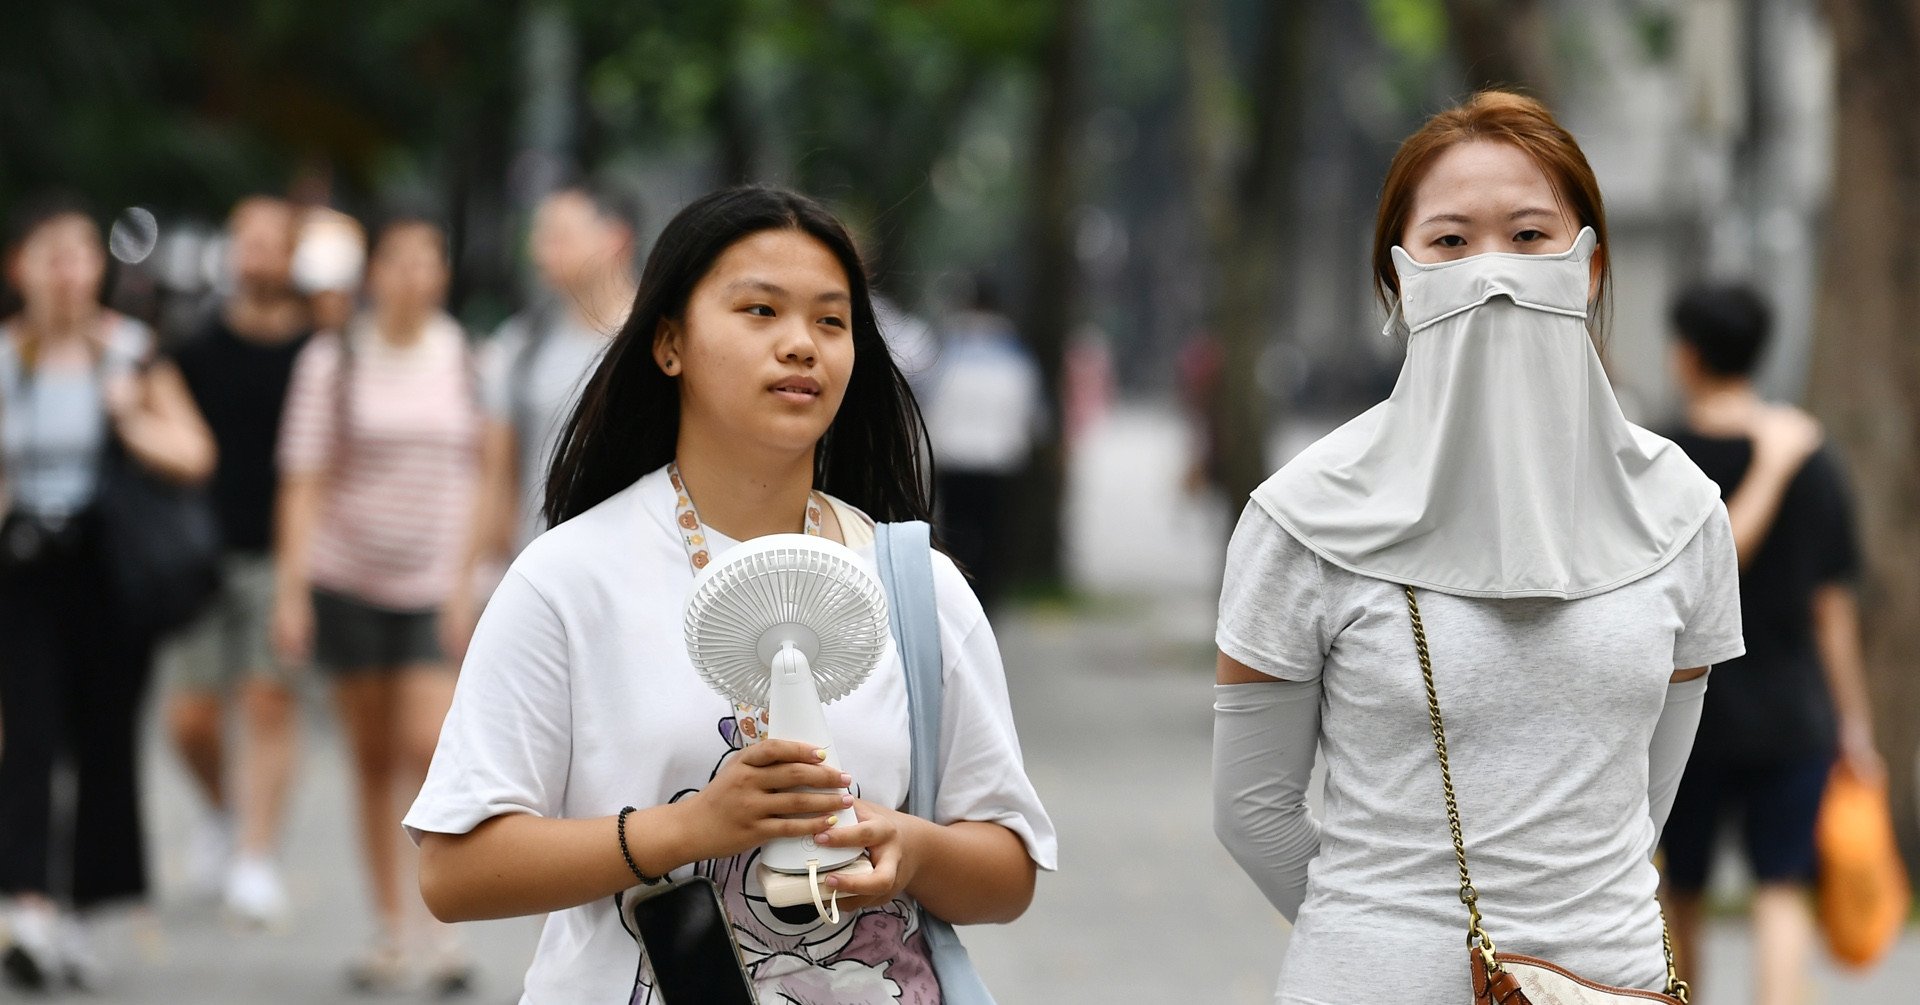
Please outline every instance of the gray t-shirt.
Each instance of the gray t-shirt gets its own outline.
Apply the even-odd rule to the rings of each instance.
[[[42,365],[29,375],[22,362],[20,340],[12,325],[0,326],[0,466],[12,504],[24,511],[51,517],[67,517],[85,510],[93,503],[103,452],[111,436],[104,396],[105,382],[133,372],[152,349],[152,333],[143,325],[122,315],[109,315],[102,357],[93,367]]]
[[[1586,599],[1473,599],[1422,591],[1420,596],[1468,855],[1488,933],[1504,950],[1547,958],[1595,981],[1649,989],[1664,983],[1648,790],[1648,747],[1674,671],[1728,660],[1743,652],[1736,559],[1725,510],[1716,512],[1670,565],[1636,582]],[[1216,641],[1222,652],[1259,671],[1285,680],[1323,682],[1321,751],[1326,771],[1322,842],[1282,970],[1278,1002],[1301,1005],[1357,1001],[1464,1005],[1471,1000],[1465,925],[1421,676],[1401,586],[1334,567],[1293,538],[1256,504],[1248,506],[1230,544]]]
[[[489,417],[513,425],[517,447],[516,468],[520,496],[514,545],[517,552],[547,527],[541,515],[549,464],[560,434],[571,415],[580,394],[609,343],[609,333],[584,326],[571,312],[548,308],[551,326],[528,357],[526,351],[536,310],[515,315],[502,325],[482,359],[482,400]]]

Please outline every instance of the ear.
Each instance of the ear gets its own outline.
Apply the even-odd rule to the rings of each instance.
[[[682,330],[679,325],[663,317],[657,324],[653,340],[652,354],[658,368],[670,377],[679,376],[682,349]]]

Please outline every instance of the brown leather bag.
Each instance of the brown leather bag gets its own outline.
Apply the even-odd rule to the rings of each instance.
[[[1475,1005],[1632,1005],[1646,1002],[1687,1005],[1691,996],[1688,984],[1679,978],[1673,957],[1670,935],[1662,916],[1662,937],[1667,973],[1665,993],[1604,985],[1581,978],[1564,968],[1545,960],[1497,951],[1493,941],[1484,930],[1477,905],[1478,894],[1470,878],[1455,793],[1451,780],[1444,726],[1439,708],[1428,644],[1413,587],[1404,588],[1414,637],[1424,681],[1434,743],[1441,771],[1447,813],[1459,874],[1459,897],[1469,910],[1468,944]]]

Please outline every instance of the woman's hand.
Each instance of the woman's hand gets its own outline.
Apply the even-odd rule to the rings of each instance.
[[[1819,449],[1824,437],[1822,427],[1812,416],[1792,406],[1770,405],[1762,408],[1754,418],[1751,429],[1755,464],[1769,467],[1789,475],[1796,474],[1808,458]]]
[[[824,885],[839,894],[842,911],[854,911],[882,905],[902,895],[917,874],[920,858],[912,835],[926,822],[910,815],[858,799],[854,804],[859,823],[815,835],[816,844],[829,847],[864,847],[874,868],[870,873],[854,876],[831,873],[824,877]]]
[[[852,777],[822,763],[824,753],[798,741],[766,739],[729,758],[707,787],[682,801],[689,822],[685,830],[693,844],[684,857],[691,861],[734,856],[778,837],[816,834],[832,826],[831,817],[855,802],[846,789]],[[822,788],[832,792],[782,791],[799,787]]]
[[[314,630],[314,618],[311,594],[308,590],[278,589],[275,596],[271,619],[271,637],[275,655],[286,665],[295,666],[305,663],[311,654]]]

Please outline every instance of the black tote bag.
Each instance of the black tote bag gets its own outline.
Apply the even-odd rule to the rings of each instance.
[[[173,483],[143,468],[113,436],[104,454],[95,508],[100,530],[101,554],[115,606],[128,629],[156,638],[188,624],[206,605],[219,585],[221,546],[219,528],[210,500],[201,486]]]

